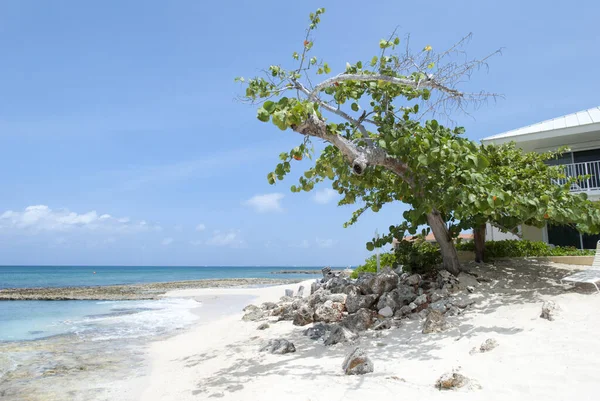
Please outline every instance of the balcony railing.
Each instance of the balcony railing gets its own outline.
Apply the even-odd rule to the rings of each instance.
[[[598,161],[585,162],[562,165],[567,178],[555,180],[557,184],[562,185],[566,184],[568,178],[583,176],[586,176],[582,179],[579,179],[571,184],[571,192],[592,191],[596,191],[600,190],[600,160]]]

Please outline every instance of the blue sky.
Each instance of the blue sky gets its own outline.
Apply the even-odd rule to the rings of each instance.
[[[550,7],[547,2],[432,1],[413,10],[405,2],[382,1],[376,6],[356,1],[250,2],[228,1],[105,1],[101,2],[4,0],[0,2],[0,183],[0,264],[282,265],[358,265],[368,254],[363,245],[377,228],[381,231],[401,219],[402,205],[389,206],[377,214],[370,213],[349,230],[341,227],[353,209],[337,207],[326,185],[317,193],[290,194],[291,180],[271,187],[265,177],[278,161],[278,154],[299,144],[298,136],[256,121],[254,109],[234,100],[240,89],[232,78],[252,75],[268,65],[289,61],[292,52],[300,49],[308,13],[321,6],[327,9],[315,40],[315,55],[326,56],[334,72],[344,69],[345,62],[371,58],[378,50],[378,42],[396,27],[402,35],[410,32],[414,45],[443,49],[471,31],[474,36],[468,48],[470,56],[481,56],[503,47],[503,55],[491,60],[489,72],[479,72],[464,88],[499,92],[506,97],[473,110],[470,116],[455,116],[457,123],[466,127],[468,137],[476,139],[599,104],[600,82],[593,73],[600,60],[596,49],[600,40],[596,22],[600,6],[590,0],[571,7]]]

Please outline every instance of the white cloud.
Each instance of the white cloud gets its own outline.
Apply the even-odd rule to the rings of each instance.
[[[161,227],[149,224],[144,220],[136,222],[131,221],[129,218],[117,218],[107,214],[99,215],[96,211],[92,211],[80,214],[75,212],[71,212],[67,209],[60,209],[54,210],[45,205],[27,206],[23,211],[14,211],[10,210],[0,214],[0,230],[20,230],[34,232],[62,232],[78,230],[120,232],[159,231]]]
[[[259,213],[274,212],[279,212],[283,211],[281,204],[284,194],[280,193],[272,193],[270,194],[256,195],[241,204],[252,207],[255,211]]]
[[[164,238],[161,243],[163,246],[167,246],[173,243],[174,241],[174,239],[169,237],[168,238]]]
[[[197,231],[204,231],[206,228],[205,224],[201,224],[203,223],[199,224],[198,224],[195,229]]]
[[[315,242],[319,248],[330,248],[337,242],[332,239],[326,239],[316,238]]]
[[[190,244],[194,246],[200,246],[204,244],[205,242],[202,240],[194,240],[190,241]]]
[[[330,188],[326,188],[319,190],[314,194],[313,199],[316,203],[323,204],[327,204],[339,196],[338,192]]]
[[[237,248],[245,246],[245,241],[241,238],[240,234],[240,230],[229,230],[225,232],[218,230],[216,230],[213,235],[210,239],[206,241],[206,244],[210,246],[222,247],[226,247]]]

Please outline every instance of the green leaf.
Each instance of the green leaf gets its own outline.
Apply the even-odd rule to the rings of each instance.
[[[378,57],[376,56],[374,56],[371,60],[370,64],[372,67],[376,65],[378,60]]]
[[[423,154],[421,154],[417,157],[418,163],[424,166],[427,166],[428,162],[427,156]]]
[[[270,113],[262,107],[257,110],[257,119],[263,122],[267,122],[269,121]]]
[[[359,110],[359,105],[355,102],[351,104],[351,109],[356,112],[360,111]]]
[[[366,245],[367,250],[369,251],[373,251],[375,248],[374,244],[372,243],[374,242],[367,242]]]
[[[275,102],[269,100],[264,102],[263,107],[269,114],[272,114],[275,110]]]
[[[328,74],[332,71],[331,70],[328,64],[326,63],[324,63],[323,66],[323,71],[327,74]]]
[[[398,38],[397,36],[394,40],[394,45],[398,45],[400,42],[399,36]]]

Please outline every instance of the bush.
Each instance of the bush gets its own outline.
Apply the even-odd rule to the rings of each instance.
[[[351,278],[357,278],[360,273],[377,273],[377,268],[376,255],[373,255],[366,259],[364,264],[359,266],[355,269],[351,275]],[[395,253],[390,252],[380,254],[380,266],[382,267],[389,266],[395,268],[398,264],[396,260],[397,257]]]
[[[395,251],[384,253],[380,255],[380,267],[388,266],[395,268],[399,265],[403,265],[405,270],[414,273],[418,273],[422,274],[430,271],[442,261],[438,246],[421,240],[412,242],[406,241],[401,241]],[[376,273],[377,269],[376,258],[375,254],[366,259],[364,264],[357,267],[352,273],[351,278],[357,278],[360,273]]]
[[[540,241],[518,240],[503,240],[501,241],[486,241],[485,246],[485,256],[486,260],[497,258],[510,257],[548,256],[585,256],[594,254],[594,250],[582,250],[572,247],[552,246],[546,243]],[[458,250],[470,251],[474,251],[474,242],[464,242],[456,245]]]
[[[429,272],[442,262],[442,257],[437,244],[432,244],[422,240],[417,240],[412,242],[401,240],[396,247],[397,263],[403,265],[406,271],[413,273],[417,273],[421,274]]]

